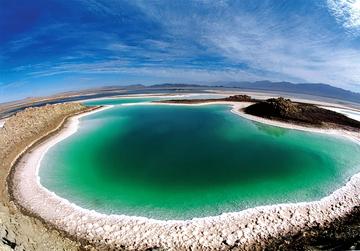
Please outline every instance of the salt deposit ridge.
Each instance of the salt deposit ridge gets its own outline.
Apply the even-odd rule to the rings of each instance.
[[[242,249],[248,247],[265,248],[268,238],[286,235],[294,235],[309,227],[323,226],[336,219],[341,218],[351,213],[355,207],[360,205],[360,174],[356,174],[348,181],[346,185],[320,200],[315,202],[283,204],[257,207],[237,212],[183,221],[168,220],[168,221],[122,215],[108,215],[81,208],[58,196],[41,185],[38,172],[42,158],[49,149],[57,143],[73,134],[77,131],[80,117],[91,114],[87,113],[70,118],[62,130],[55,136],[47,139],[21,158],[15,170],[13,178],[13,196],[20,205],[41,218],[70,234],[103,248],[125,248],[131,250],[144,250],[148,248],[160,248],[170,250],[200,249],[205,250],[226,250],[230,247],[236,247]],[[233,112],[249,119],[278,126],[302,130],[308,130],[345,136],[360,143],[360,132],[348,132],[337,130],[315,130],[263,119],[244,114],[237,110],[249,104],[244,102],[233,106]],[[100,110],[111,108],[107,107]],[[90,113],[101,111],[97,110]]]

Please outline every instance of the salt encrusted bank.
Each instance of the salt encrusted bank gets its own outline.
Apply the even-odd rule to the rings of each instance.
[[[266,247],[269,239],[277,238],[281,236],[294,236],[309,228],[325,226],[335,220],[348,216],[360,205],[360,174],[354,175],[345,186],[319,201],[304,203],[284,204],[258,207],[237,212],[183,221],[166,221],[150,219],[142,217],[132,217],[124,215],[107,215],[81,208],[49,191],[41,185],[38,175],[38,169],[42,158],[49,148],[77,131],[80,116],[87,115],[83,114],[71,118],[60,132],[56,136],[49,138],[41,143],[29,153],[25,154],[18,163],[13,174],[13,196],[20,205],[51,224],[80,239],[86,240],[100,249],[119,248],[130,250],[142,250],[154,248],[170,250],[198,250],[261,249]],[[310,128],[304,128],[258,118],[244,114],[238,110],[248,104],[243,103],[232,107],[235,113],[257,121],[300,130]],[[360,141],[360,132],[354,132],[315,130],[315,131],[342,135]]]
[[[21,154],[42,139],[59,130],[64,122],[69,116],[94,109],[75,103],[67,104],[48,105],[37,108],[28,108],[5,120],[4,126],[0,128],[0,241],[0,250],[77,250],[81,244],[62,235],[55,229],[51,228],[44,222],[26,213],[14,204],[13,199],[9,194],[6,180],[10,181],[11,175],[11,170],[14,170],[14,165]]]

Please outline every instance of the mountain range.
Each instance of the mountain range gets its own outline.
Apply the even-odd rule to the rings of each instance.
[[[291,93],[304,94],[324,97],[331,98],[353,102],[360,103],[360,93],[353,92],[348,90],[321,83],[297,83],[297,84],[289,82],[275,82],[264,80],[266,81],[246,82],[248,81],[234,82],[217,82],[209,84],[206,84],[206,86],[217,87],[238,88],[242,89],[251,90],[274,91]],[[167,83],[159,85],[154,85],[154,87],[171,87],[169,86],[178,87],[195,87],[196,85],[191,84],[188,85],[184,84],[172,84]],[[198,86],[203,86],[201,85],[197,85]]]

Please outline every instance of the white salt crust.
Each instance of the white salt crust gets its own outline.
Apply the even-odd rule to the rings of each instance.
[[[4,126],[5,122],[6,119],[2,119],[1,121],[0,119],[0,128]]]
[[[360,205],[360,173],[350,178],[346,185],[318,201],[311,202],[282,204],[256,207],[238,212],[226,213],[220,215],[189,220],[157,220],[144,217],[138,217],[122,215],[107,215],[91,210],[84,209],[58,196],[41,185],[38,173],[41,161],[46,152],[53,146],[76,132],[79,124],[79,118],[99,110],[70,118],[64,128],[57,135],[46,140],[21,158],[16,167],[13,178],[14,190],[14,197],[20,205],[66,232],[79,238],[85,239],[94,244],[109,248],[117,248],[122,247],[128,250],[142,250],[153,247],[169,250],[228,250],[230,246],[236,245],[239,249],[256,248],[264,248],[268,238],[296,234],[309,227],[325,225],[352,212],[353,208]],[[245,107],[251,103],[231,103],[233,107],[233,112],[248,119],[280,127],[345,136],[360,144],[360,132],[349,132],[337,130],[312,129],[264,119],[242,113],[238,110]],[[231,104],[228,102],[220,102],[218,103]]]

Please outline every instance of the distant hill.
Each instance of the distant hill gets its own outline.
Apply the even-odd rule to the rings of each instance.
[[[156,84],[149,86],[152,88],[183,88],[198,87],[202,87],[207,86],[209,85],[200,85],[194,84],[178,83],[164,83],[160,84]]]
[[[162,89],[166,90],[173,89],[195,90],[199,91],[218,88],[237,88],[247,90],[275,91],[282,92],[304,94],[325,97],[352,102],[360,104],[360,94],[325,84],[313,83],[304,83],[296,84],[288,82],[275,82],[267,81],[247,82],[219,82],[203,84],[169,83],[150,85],[144,85],[140,84],[124,86],[107,86],[87,89],[83,90],[60,93],[46,97],[28,98],[4,103],[0,103],[0,118],[8,116],[27,107],[34,106],[40,106],[46,104],[50,104],[62,102],[80,101],[85,99],[107,97],[128,94],[135,94],[143,92],[150,93],[157,92]]]
[[[302,83],[296,84],[288,82],[282,82],[260,81],[254,82],[229,82],[225,83],[217,84],[225,87],[233,87],[245,89],[260,90],[273,91],[277,91],[295,93],[305,94],[325,97],[339,99],[348,101],[353,102],[360,103],[360,93],[356,93],[326,84],[318,83]]]
[[[195,84],[175,83],[169,83],[159,84],[148,86],[151,88],[181,88],[214,87],[238,88],[243,89],[250,90],[277,91],[291,93],[304,94],[324,97],[337,99],[351,102],[360,103],[360,93],[353,92],[326,84],[318,83],[296,83],[298,84],[287,82],[273,82],[264,80],[266,81],[246,82],[248,81],[236,82],[218,82],[200,85]]]

